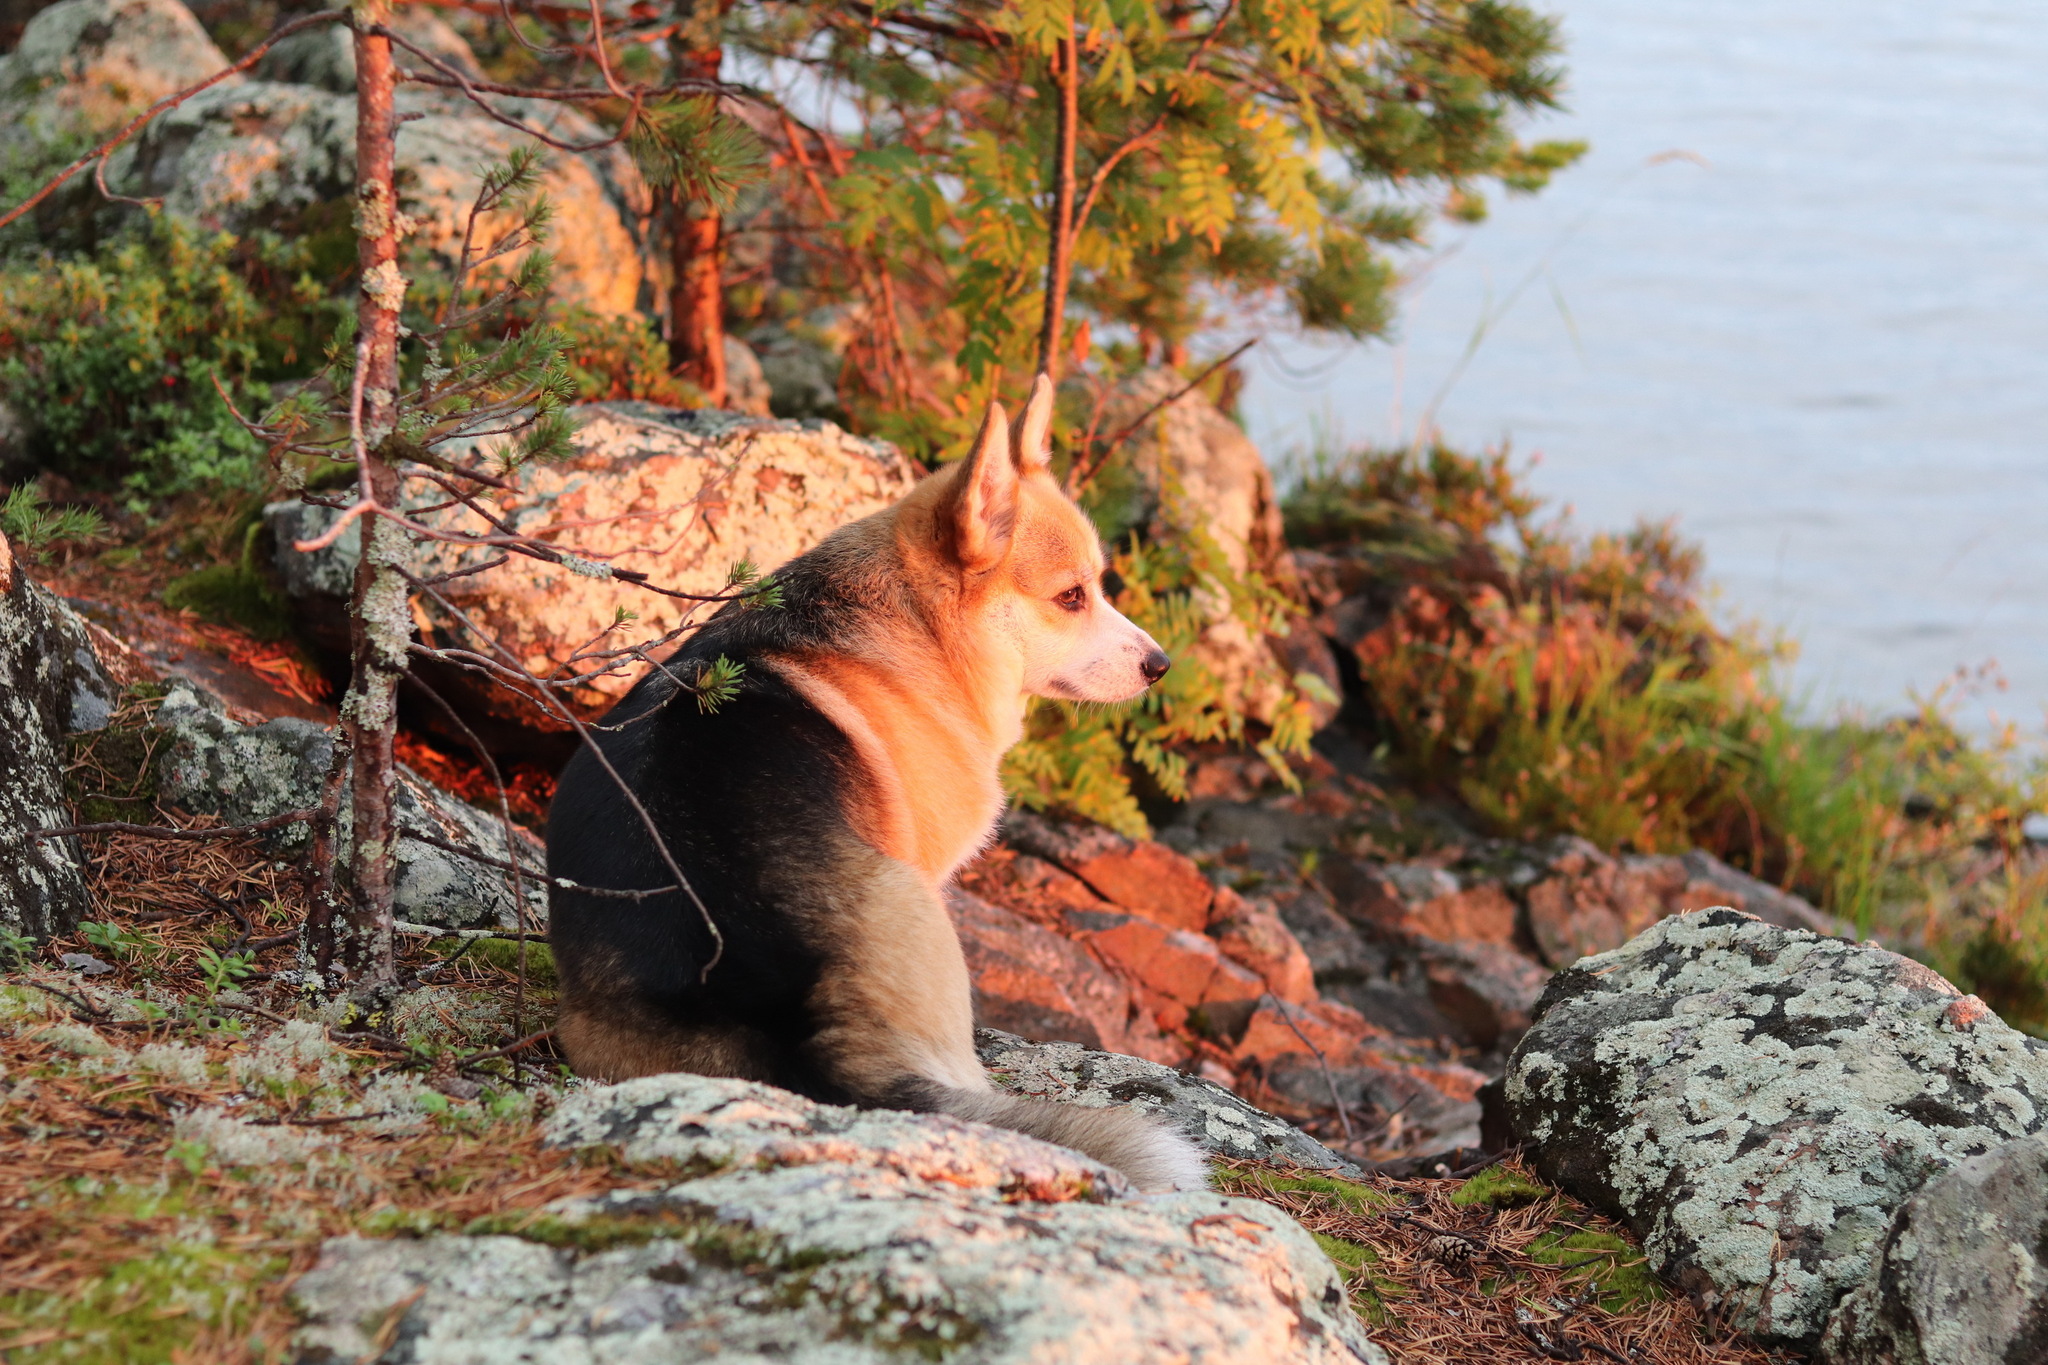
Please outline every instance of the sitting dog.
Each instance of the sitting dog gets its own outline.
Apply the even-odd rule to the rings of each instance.
[[[778,572],[780,607],[727,603],[679,652],[635,687],[597,729],[602,760],[585,748],[563,770],[548,822],[551,931],[562,987],[558,1035],[576,1072],[605,1081],[680,1070],[765,1081],[824,1101],[937,1112],[1011,1128],[1091,1154],[1148,1190],[1203,1187],[1207,1168],[1197,1148],[1136,1109],[1090,1108],[1016,1097],[992,1089],[973,1049],[970,979],[941,889],[991,839],[1003,806],[998,761],[1019,736],[1030,696],[1117,703],[1140,695],[1170,664],[1154,640],[1104,600],[1102,548],[1093,527],[1051,476],[1048,452],[1053,387],[1041,374],[1014,433],[992,402],[971,454],[882,511],[841,528]],[[744,665],[736,696],[707,711],[687,686],[720,655]],[[591,888],[655,893],[632,898],[562,887],[555,877]]]

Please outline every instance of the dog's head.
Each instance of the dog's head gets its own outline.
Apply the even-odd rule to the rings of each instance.
[[[983,647],[1012,652],[1026,693],[1078,701],[1117,702],[1137,697],[1168,670],[1170,659],[1150,636],[1115,609],[1102,592],[1104,558],[1097,533],[1085,514],[1067,497],[1050,471],[1049,447],[1054,387],[1040,374],[1022,416],[1012,430],[1000,405],[992,402],[970,455],[937,478],[930,530],[934,549],[958,576],[960,606]]]

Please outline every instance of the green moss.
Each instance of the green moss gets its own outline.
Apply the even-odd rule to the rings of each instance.
[[[261,1289],[289,1268],[285,1256],[212,1245],[203,1229],[192,1238],[113,1263],[81,1291],[59,1295],[26,1290],[0,1296],[0,1315],[14,1324],[3,1334],[7,1341],[24,1343],[5,1352],[14,1365],[43,1361],[81,1362],[85,1365],[156,1365],[190,1357],[192,1339],[202,1333],[232,1335],[255,1315]],[[80,1224],[115,1222],[127,1216],[159,1217],[183,1211],[184,1194],[115,1185],[79,1209]]]
[[[1524,1174],[1501,1165],[1496,1165],[1474,1176],[1451,1195],[1451,1203],[1466,1207],[1483,1204],[1498,1208],[1511,1208],[1552,1197],[1554,1191]]]
[[[508,1235],[554,1247],[572,1249],[588,1254],[626,1246],[640,1246],[659,1237],[672,1237],[696,1229],[696,1222],[675,1211],[664,1209],[650,1214],[625,1216],[603,1215],[572,1219],[536,1213],[490,1215],[470,1221],[461,1231],[466,1235]]]
[[[1526,1249],[1530,1258],[1544,1264],[1583,1267],[1599,1290],[1599,1306],[1613,1313],[1667,1298],[1669,1293],[1649,1269],[1640,1250],[1613,1233],[1560,1226],[1542,1235]]]
[[[263,640],[283,639],[290,633],[291,619],[288,606],[261,575],[238,564],[212,565],[171,581],[164,590],[163,601],[174,610],[189,610],[214,623],[238,627]]]
[[[1354,1212],[1366,1212],[1392,1206],[1395,1201],[1385,1193],[1364,1185],[1334,1177],[1314,1174],[1282,1175],[1271,1172],[1261,1172],[1258,1183],[1278,1193],[1300,1192],[1333,1197]]]
[[[1376,1261],[1377,1257],[1371,1248],[1337,1237],[1321,1233],[1311,1233],[1316,1242],[1332,1260],[1349,1272],[1355,1272]]]
[[[516,940],[496,939],[465,940],[456,938],[433,940],[428,950],[445,958],[465,956],[509,973],[517,972],[521,945]],[[551,991],[558,985],[558,975],[554,956],[549,945],[536,938],[525,941],[526,977],[529,986]]]
[[[1378,1263],[1378,1255],[1371,1247],[1323,1233],[1311,1233],[1317,1244],[1340,1269],[1350,1291],[1353,1310],[1362,1319],[1372,1325],[1388,1325],[1393,1319],[1394,1310],[1391,1306],[1407,1295],[1407,1289],[1391,1279],[1371,1273],[1368,1268]]]
[[[235,562],[208,566],[173,580],[164,588],[163,601],[174,610],[191,610],[209,621],[242,629],[261,640],[286,639],[293,627],[289,603],[273,584],[262,562],[263,526],[253,511],[242,531],[241,557]]]

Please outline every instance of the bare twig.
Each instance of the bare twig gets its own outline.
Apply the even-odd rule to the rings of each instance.
[[[570,706],[548,693],[543,685],[543,706],[558,718],[567,722],[576,732],[581,743],[616,786],[653,844],[656,852],[697,911],[713,941],[713,952],[700,970],[700,984],[724,957],[725,935],[683,871],[651,815],[637,793],[613,765],[580,715]],[[541,683],[502,642],[478,628],[469,616],[436,589],[426,587],[407,574],[408,579],[424,591],[474,635],[509,662],[508,670],[535,684]]]
[[[1299,1028],[1286,1005],[1268,991],[1262,998],[1271,1001],[1288,1027],[1315,1057],[1320,1067],[1333,1104],[1337,1112],[1347,1146],[1355,1144],[1355,1138],[1347,1107],[1341,1096],[1331,1068],[1323,1051]]]
[[[299,809],[243,825],[191,829],[120,822],[105,822],[32,831],[27,835],[31,841],[90,834],[125,834],[148,838],[179,841],[198,841],[235,837],[266,832],[290,824],[311,821],[321,813],[316,809]]]
[[[489,1051],[470,1055],[459,1060],[458,1065],[465,1067],[482,1061],[507,1058],[537,1043],[554,1037],[557,1030],[551,1028],[535,1032],[503,1047]]]

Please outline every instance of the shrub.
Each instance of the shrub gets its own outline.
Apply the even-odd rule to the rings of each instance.
[[[263,481],[262,450],[234,419],[222,392],[246,413],[269,402],[272,383],[309,373],[336,306],[308,271],[313,242],[207,233],[173,218],[159,216],[138,232],[103,245],[90,256],[16,264],[0,274],[0,398],[26,422],[31,458],[90,487],[121,490],[132,511],[183,491],[258,488]]]
[[[1423,452],[1365,452],[1315,462],[1285,500],[1290,540],[1326,553],[1343,590],[1365,596],[1372,627],[1354,647],[1373,727],[1399,771],[1422,786],[1457,796],[1492,832],[1525,840],[1572,832],[1611,849],[1672,852],[1699,845],[1778,884],[1797,889],[1867,928],[1878,924],[1955,972],[2024,1005],[2025,991],[1995,982],[2010,966],[2028,981],[2048,980],[2048,955],[2012,946],[2040,940],[2026,906],[2047,903],[2041,879],[2027,880],[2018,820],[2042,801],[2041,779],[2019,773],[2012,736],[1974,745],[1949,719],[1945,691],[1899,719],[1815,725],[1800,718],[1774,683],[1769,666],[1785,652],[1714,625],[1701,605],[1700,554],[1663,525],[1581,540],[1535,522],[1539,504],[1518,482],[1504,453],[1474,459],[1440,446]],[[2013,891],[2000,902],[1981,890],[1969,914],[1930,912],[1949,881],[1989,856],[2009,871]]]

